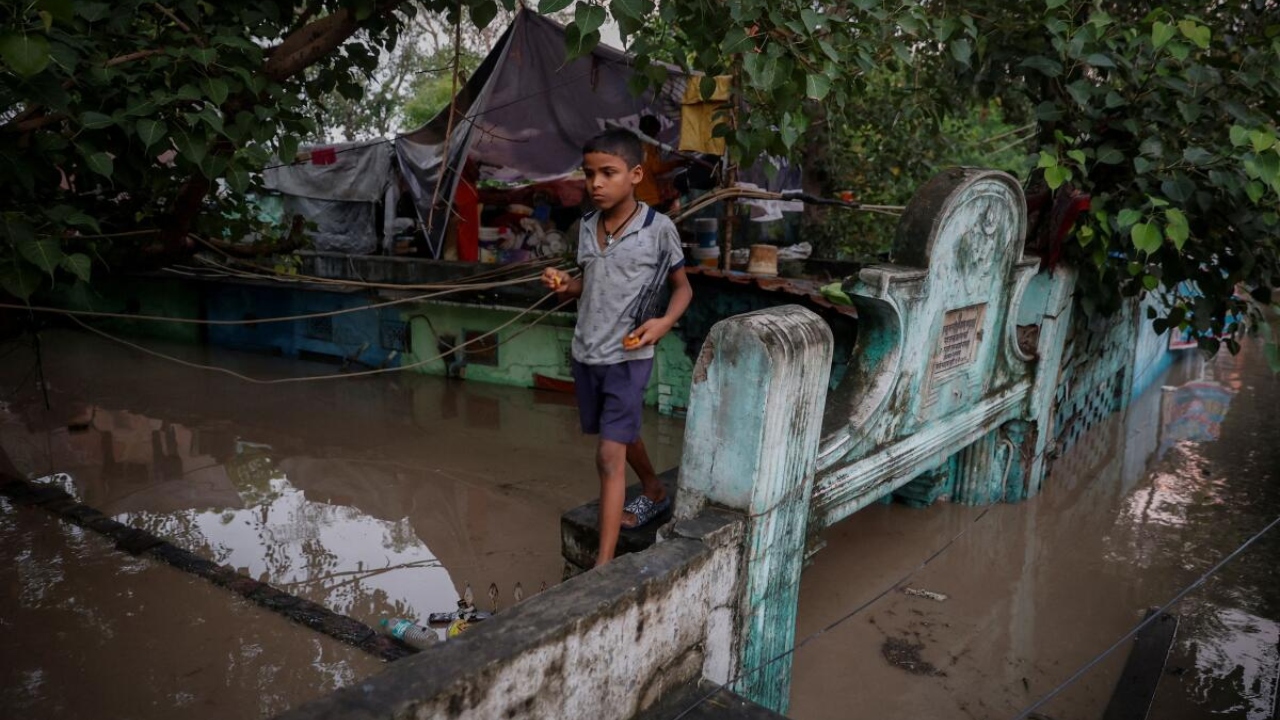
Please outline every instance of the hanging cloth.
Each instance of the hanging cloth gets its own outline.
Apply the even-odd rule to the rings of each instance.
[[[682,100],[681,111],[681,133],[678,150],[721,155],[725,152],[725,138],[713,137],[713,130],[717,122],[716,112],[725,107],[731,96],[731,76],[715,76],[716,87],[710,99],[703,100],[700,89],[700,77],[691,77],[686,86]]]

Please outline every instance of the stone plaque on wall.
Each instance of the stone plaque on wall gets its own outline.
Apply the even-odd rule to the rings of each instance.
[[[949,311],[945,314],[937,345],[930,362],[929,381],[925,405],[931,405],[936,399],[940,383],[958,374],[973,364],[980,343],[986,303]]]

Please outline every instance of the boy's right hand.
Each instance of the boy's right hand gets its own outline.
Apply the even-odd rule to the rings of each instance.
[[[556,292],[562,292],[568,289],[570,277],[567,272],[555,268],[547,267],[543,272],[541,279],[542,284],[547,288]]]

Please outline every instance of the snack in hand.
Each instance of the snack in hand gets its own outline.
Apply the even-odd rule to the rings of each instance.
[[[628,334],[623,340],[623,347],[627,350],[633,350],[641,346],[641,340],[633,334]]]

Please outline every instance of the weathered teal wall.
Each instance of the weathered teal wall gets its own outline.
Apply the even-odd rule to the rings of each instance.
[[[829,398],[813,496],[817,527],[827,526],[921,476],[949,466],[951,493],[959,500],[976,503],[1025,495],[1035,469],[1009,467],[1011,460],[1034,457],[1038,435],[1010,422],[1034,421],[1036,374],[1046,371],[1055,375],[1052,333],[1027,341],[1018,325],[1041,325],[1048,313],[1049,298],[1061,295],[1061,278],[1047,278],[1047,288],[1027,294],[1039,261],[1023,254],[1026,220],[1025,202],[1016,180],[1002,173],[969,169],[943,172],[918,192],[906,209],[894,244],[894,263],[866,267],[844,284],[858,311],[858,340],[849,361],[849,372]],[[936,480],[915,495],[941,497]],[[1033,443],[1010,454],[1010,443]],[[1010,481],[1023,484],[1018,488],[1005,488]]]
[[[792,304],[738,316],[716,323],[703,346],[696,365],[681,468],[681,483],[675,515],[681,519],[694,517],[709,503],[742,512],[746,518],[745,585],[737,605],[738,664],[745,671],[733,689],[765,707],[784,713],[789,699],[790,651],[794,643],[795,616],[810,510],[810,497],[831,363],[833,340],[831,330],[818,315]]]

